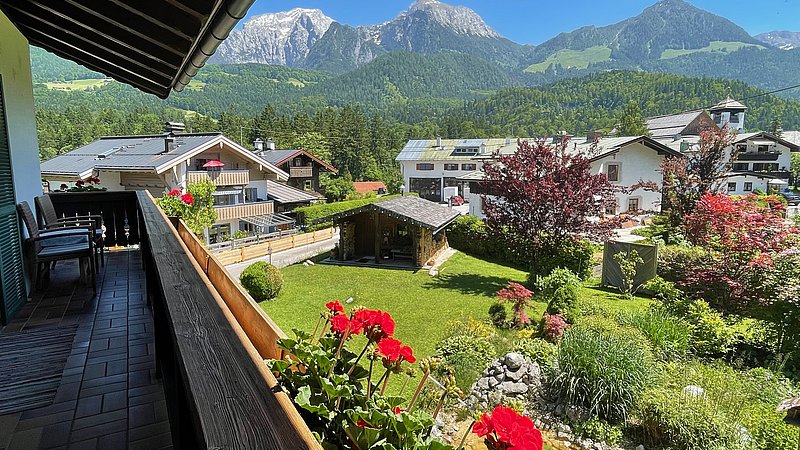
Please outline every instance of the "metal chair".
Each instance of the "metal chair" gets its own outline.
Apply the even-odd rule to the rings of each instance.
[[[104,266],[104,246],[105,228],[102,215],[79,215],[59,218],[51,199],[47,193],[34,199],[35,204],[43,223],[41,229],[48,229],[57,227],[72,226],[90,226],[93,232],[95,248],[99,254],[100,266]],[[94,265],[97,266],[96,260]]]
[[[79,259],[79,264],[81,271],[81,279],[90,280],[95,294],[96,294],[96,277],[94,241],[93,237],[94,233],[91,229],[84,226],[67,226],[59,225],[51,230],[40,230],[28,203],[24,201],[17,205],[17,209],[23,220],[29,236],[26,240],[27,249],[32,257],[34,266],[32,284],[34,289],[38,289],[40,281],[51,262],[73,259]],[[88,261],[88,275],[84,270],[84,261]]]

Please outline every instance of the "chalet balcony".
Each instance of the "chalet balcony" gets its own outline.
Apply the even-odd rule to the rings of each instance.
[[[227,220],[231,220],[243,217],[248,217],[268,215],[274,213],[274,204],[270,201],[264,202],[248,203],[235,205],[215,206],[219,221]]]
[[[251,300],[182,222],[170,223],[147,192],[115,192],[69,193],[52,196],[58,215],[102,213],[110,237],[117,236],[99,273],[97,296],[90,286],[77,284],[77,263],[59,262],[46,288],[36,293],[10,324],[0,331],[0,340],[5,342],[0,359],[11,350],[18,352],[10,367],[7,360],[0,370],[18,379],[38,380],[15,388],[16,409],[0,409],[0,448],[280,448],[321,449],[287,395],[275,389],[277,381],[263,359],[283,357],[276,341],[285,336],[269,317]],[[49,383],[48,400],[33,391],[41,383]],[[53,362],[56,350],[63,354],[61,361]]]
[[[745,152],[739,153],[737,157],[737,161],[777,161],[782,152],[774,151],[769,152]]]
[[[310,166],[293,166],[289,168],[289,172],[290,178],[309,178],[313,177],[313,167],[309,165]]]
[[[249,184],[249,170],[226,170],[213,171],[189,171],[187,174],[187,183],[191,183],[210,180],[218,186],[245,186]]]

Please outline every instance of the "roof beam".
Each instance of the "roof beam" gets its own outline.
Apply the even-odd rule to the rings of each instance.
[[[198,16],[194,14],[187,14],[184,9],[169,8],[167,4],[155,9],[149,2],[145,2],[134,0],[104,0],[116,5],[125,10],[164,29],[170,30],[175,34],[187,40],[193,40],[192,35],[198,31],[209,17]],[[177,15],[182,15],[181,20],[175,20]]]

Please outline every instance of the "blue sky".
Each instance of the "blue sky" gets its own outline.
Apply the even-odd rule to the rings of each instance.
[[[607,25],[638,14],[656,0],[445,0],[446,3],[468,6],[480,14],[487,23],[506,37],[520,43],[538,44],[561,32],[570,31],[585,25]],[[694,5],[732,20],[753,35],[763,32],[777,30],[800,31],[800,0],[692,0]],[[392,19],[401,11],[406,9],[413,0],[257,0],[249,12],[249,16],[263,13],[287,10],[296,7],[319,8],[336,21],[354,26],[379,23]]]

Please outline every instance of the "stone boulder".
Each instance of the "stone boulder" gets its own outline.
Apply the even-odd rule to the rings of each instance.
[[[517,399],[525,401],[530,401],[541,392],[542,382],[541,370],[538,364],[528,360],[521,354],[512,352],[496,360],[484,371],[479,379],[473,385],[466,404],[472,409],[479,408],[488,409],[500,403],[505,399]]]

